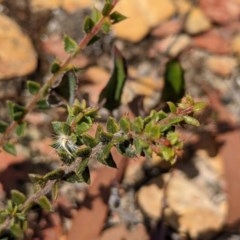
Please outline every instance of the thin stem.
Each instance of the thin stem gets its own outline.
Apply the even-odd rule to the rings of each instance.
[[[82,50],[86,48],[91,39],[101,30],[101,28],[108,16],[103,16],[96,24],[89,33],[85,35],[81,41],[79,42],[77,51],[66,58],[61,65],[61,67],[57,73],[53,74],[41,88],[39,92],[34,96],[26,107],[25,117],[21,120],[24,120],[27,114],[33,111],[37,103],[42,97],[44,94],[45,89],[52,86],[57,80],[60,75],[65,69],[68,65]],[[7,140],[18,124],[18,122],[17,121],[13,121],[2,135],[0,139],[0,149],[4,144],[6,140]],[[111,10],[115,7],[119,0],[113,0]],[[1,148],[0,151],[1,153]]]

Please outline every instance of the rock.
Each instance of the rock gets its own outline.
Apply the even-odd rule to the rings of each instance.
[[[78,9],[91,7],[93,5],[93,1],[91,0],[80,0],[82,1],[76,0],[31,0],[31,8],[33,12],[43,11],[46,10],[50,10],[58,8],[62,8],[67,11],[67,12],[72,13],[78,10]]]
[[[202,32],[204,32],[210,29],[211,28],[211,24],[209,20],[200,8],[195,7],[195,8],[192,9],[187,18],[185,22],[185,26],[184,27],[186,32],[190,34],[198,34]]]
[[[206,61],[206,65],[209,69],[209,70],[218,75],[225,77],[229,76],[233,72],[237,65],[237,61],[235,58],[226,56],[210,56]]]
[[[150,51],[150,55],[152,56],[156,55],[156,51],[160,53],[167,54],[170,56],[174,57],[178,55],[180,53],[191,44],[191,39],[188,35],[184,34],[179,34],[181,35],[173,36],[169,36],[157,42],[154,46],[152,51]]]
[[[22,31],[16,22],[15,22],[5,15],[1,14],[0,17],[0,44],[1,48],[0,55],[0,79],[5,79],[15,77],[20,77],[29,74],[35,70],[37,65],[37,55],[31,42],[30,38],[25,34]]]
[[[145,214],[149,217],[155,220],[158,220],[161,216],[162,209],[163,203],[162,204],[163,198],[163,193],[162,188],[163,180],[160,178],[156,178],[150,183],[141,187],[137,194],[137,200],[140,207],[144,213]]]
[[[231,44],[233,52],[239,57],[240,57],[240,34],[236,35],[233,39]]]
[[[215,31],[210,31],[208,32],[203,34],[199,36],[194,37],[192,43],[193,47],[196,47],[201,48],[212,53],[221,54],[227,54],[231,52],[230,41],[222,36],[219,32]]]
[[[152,36],[157,37],[166,37],[166,36],[178,33],[181,29],[182,26],[181,25],[180,21],[177,19],[172,19],[170,20],[165,22],[156,27],[151,33]]]
[[[183,51],[189,46],[190,46],[191,40],[191,39],[188,35],[184,34],[180,34],[182,35],[177,36],[176,40],[172,43],[168,51],[168,53],[171,57],[175,57],[181,53]]]
[[[175,7],[170,1],[166,0],[131,0],[133,1],[125,0],[121,0],[115,9],[121,12],[125,14],[124,15],[128,17],[128,19],[119,24],[113,26],[114,31],[117,37],[119,37],[132,42],[137,42],[141,40],[149,31],[151,27],[155,26],[171,17],[175,12]],[[152,14],[145,14],[150,13]]]
[[[192,6],[190,2],[191,1],[185,0],[175,0],[175,5],[177,8],[177,12],[181,15],[185,15],[190,10]]]
[[[190,181],[180,172],[176,171],[173,176],[168,185],[167,194],[168,208],[166,212],[166,220],[171,224],[182,232],[188,233],[192,239],[211,239],[213,235],[221,229],[224,223],[226,216],[227,209],[225,201],[220,203],[216,203],[211,200],[203,190],[196,184]]]
[[[240,7],[236,2],[236,0],[200,0],[200,5],[203,10],[207,16],[215,22],[219,24],[225,24],[238,19],[238,18],[240,14]]]

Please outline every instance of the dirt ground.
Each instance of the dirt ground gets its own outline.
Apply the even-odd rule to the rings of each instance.
[[[84,69],[79,76],[78,96],[86,98],[91,105],[96,105],[100,93],[109,78],[112,65],[112,47],[116,44],[128,62],[128,77],[122,98],[122,105],[117,112],[118,116],[127,113],[133,116],[147,113],[158,104],[163,86],[163,75],[166,63],[170,59],[178,59],[185,70],[186,92],[195,98],[208,102],[208,108],[199,118],[202,127],[195,129],[183,129],[179,130],[185,143],[185,152],[183,157],[172,167],[155,159],[148,161],[144,159],[127,159],[114,152],[114,159],[118,166],[118,170],[92,164],[91,169],[91,185],[67,184],[62,187],[55,205],[56,212],[52,214],[39,213],[38,222],[31,224],[26,239],[97,240],[124,239],[129,240],[198,239],[235,240],[240,239],[240,210],[239,206],[240,192],[239,184],[240,180],[240,130],[239,126],[240,112],[240,0],[234,0],[131,0],[121,0],[119,8],[128,18],[125,23],[119,23],[108,36],[102,34],[102,40],[83,51],[81,55],[74,60],[74,64]],[[65,33],[78,41],[83,37],[82,24],[92,5],[101,6],[101,1],[89,1],[67,0],[63,1],[11,0],[0,0],[0,118],[7,121],[6,103],[9,99],[24,104],[30,98],[24,91],[26,80],[30,79],[42,84],[48,77],[50,64],[55,58],[63,59],[67,56],[63,49],[62,38]],[[64,117],[63,110],[56,107],[46,112],[33,111],[27,118],[29,129],[18,146],[19,154],[15,157],[5,153],[0,153],[0,208],[11,190],[15,188],[25,192],[29,191],[28,173],[33,172],[43,173],[55,167],[58,162],[57,157],[50,145],[53,141],[51,121]],[[117,207],[112,207],[111,202],[117,203]]]

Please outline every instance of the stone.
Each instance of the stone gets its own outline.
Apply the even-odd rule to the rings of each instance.
[[[132,42],[137,42],[141,40],[150,30],[150,28],[168,19],[173,16],[176,10],[174,6],[170,1],[166,0],[131,0],[133,1],[126,0],[122,0],[116,7],[117,11],[124,13],[128,18],[120,24],[113,25],[113,29],[117,37],[119,37]],[[145,14],[150,13],[152,14]]]
[[[226,54],[231,53],[230,41],[222,36],[219,32],[215,31],[209,31],[199,36],[193,37],[192,45],[195,47],[203,49],[212,53],[219,54]]]
[[[191,40],[191,39],[188,35],[184,34],[179,34],[181,35],[177,36],[176,40],[172,43],[168,51],[168,53],[171,57],[175,57],[181,53],[183,51],[189,46],[190,46]]]
[[[211,28],[211,24],[209,20],[199,7],[194,7],[190,12],[185,22],[185,26],[184,27],[185,31],[190,34],[198,34],[206,31],[210,29]]]
[[[233,39],[231,43],[232,50],[239,58],[240,56],[240,34],[237,34]]]
[[[209,69],[211,71],[215,74],[225,77],[229,76],[233,72],[237,65],[237,61],[235,58],[226,56],[221,56],[215,55],[217,56],[212,56],[208,57],[206,61],[206,65]]]
[[[140,207],[144,213],[145,214],[149,217],[155,220],[158,220],[161,216],[162,209],[163,205],[162,200],[163,202],[163,194],[162,187],[163,181],[161,178],[157,178],[147,185],[142,186],[138,192],[137,193],[137,200]]]
[[[0,44],[1,48],[0,55],[0,79],[7,79],[15,77],[19,77],[24,76],[31,73],[36,69],[37,65],[37,55],[32,43],[29,37],[25,34],[22,31],[18,24],[8,17],[1,13],[0,18]]]
[[[31,0],[31,7],[32,11],[36,12],[40,11],[57,9],[58,8],[62,8],[67,11],[67,12],[72,13],[78,10],[78,9],[91,7],[93,5],[93,1],[91,0]]]
[[[184,15],[188,13],[192,6],[193,5],[189,2],[191,1],[185,0],[176,0],[174,1],[176,8],[177,6],[177,11],[180,15]]]
[[[166,36],[178,33],[181,29],[182,26],[179,20],[177,19],[171,19],[171,20],[164,22],[152,30],[151,35],[155,37],[166,37]]]
[[[200,5],[203,10],[208,17],[213,21],[219,24],[225,24],[238,19],[240,14],[240,8],[239,4],[236,3],[236,0],[200,0]]]
[[[181,232],[188,233],[192,239],[211,239],[215,233],[219,231],[223,226],[225,218],[226,218],[227,210],[225,201],[218,203],[213,202],[207,195],[198,185],[193,182],[189,181],[179,170],[175,171],[168,185],[167,194],[168,208],[166,212],[166,220],[172,224],[176,228]]]

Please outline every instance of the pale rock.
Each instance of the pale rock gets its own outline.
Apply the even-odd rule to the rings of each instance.
[[[141,187],[137,194],[137,200],[140,207],[145,214],[149,217],[156,220],[160,218],[163,205],[162,203],[164,194],[163,193],[162,188],[163,180],[160,178],[156,178],[149,184]]]
[[[35,70],[37,65],[37,55],[35,51],[32,43],[29,37],[23,33],[19,26],[12,19],[2,14],[0,16],[0,44],[1,48],[0,55],[0,79],[5,79],[15,77],[20,77],[29,74]]]
[[[200,239],[211,239],[214,233],[218,232],[223,226],[226,216],[227,212],[226,201],[216,202],[212,201],[208,195],[196,184],[188,180],[180,171],[176,170],[168,185],[167,192],[168,209],[166,219],[167,221],[182,232],[188,233],[192,239],[203,237]],[[210,231],[207,235],[204,234]]]
[[[40,11],[57,9],[58,8],[62,8],[67,11],[67,12],[72,13],[82,8],[87,8],[93,6],[94,2],[93,0],[31,0],[31,7],[32,11],[36,12]]]
[[[185,0],[176,0],[174,1],[177,8],[178,13],[181,13],[179,14],[184,15],[188,13],[192,6],[193,5],[189,2],[191,1]]]
[[[187,35],[185,34],[181,34],[179,35],[175,35],[169,36],[161,40],[156,43],[152,52],[150,50],[150,55],[152,56],[156,55],[156,50],[161,53],[163,53],[173,57],[176,56],[189,46],[191,42],[191,38]]]
[[[176,40],[172,43],[168,51],[168,54],[172,57],[174,57],[178,55],[183,51],[189,46],[191,42],[191,38],[187,35],[186,34],[182,34],[178,36],[177,36]]]
[[[195,7],[195,8],[192,9],[187,18],[185,22],[185,26],[184,27],[187,33],[192,34],[197,34],[208,30],[211,28],[211,24],[209,20],[200,8]]]
[[[206,61],[206,65],[210,71],[214,72],[213,73],[224,77],[228,76],[233,73],[233,72],[237,65],[237,60],[233,57],[213,55],[213,56],[208,57]]]
[[[116,6],[116,10],[122,13],[129,18],[119,24],[113,25],[113,29],[117,37],[119,37],[132,42],[137,42],[141,40],[149,31],[151,27],[155,26],[173,16],[176,10],[174,6],[170,1],[166,0],[123,0]]]
[[[141,40],[148,32],[150,27],[144,15],[139,5],[140,4],[137,4],[135,0],[123,0],[118,3],[116,10],[124,14],[127,18],[127,19],[118,24],[114,25],[113,28],[115,35],[120,38],[127,40],[131,42],[137,42]]]
[[[231,46],[234,53],[239,57],[240,57],[240,34],[239,34],[235,36],[232,41]]]

